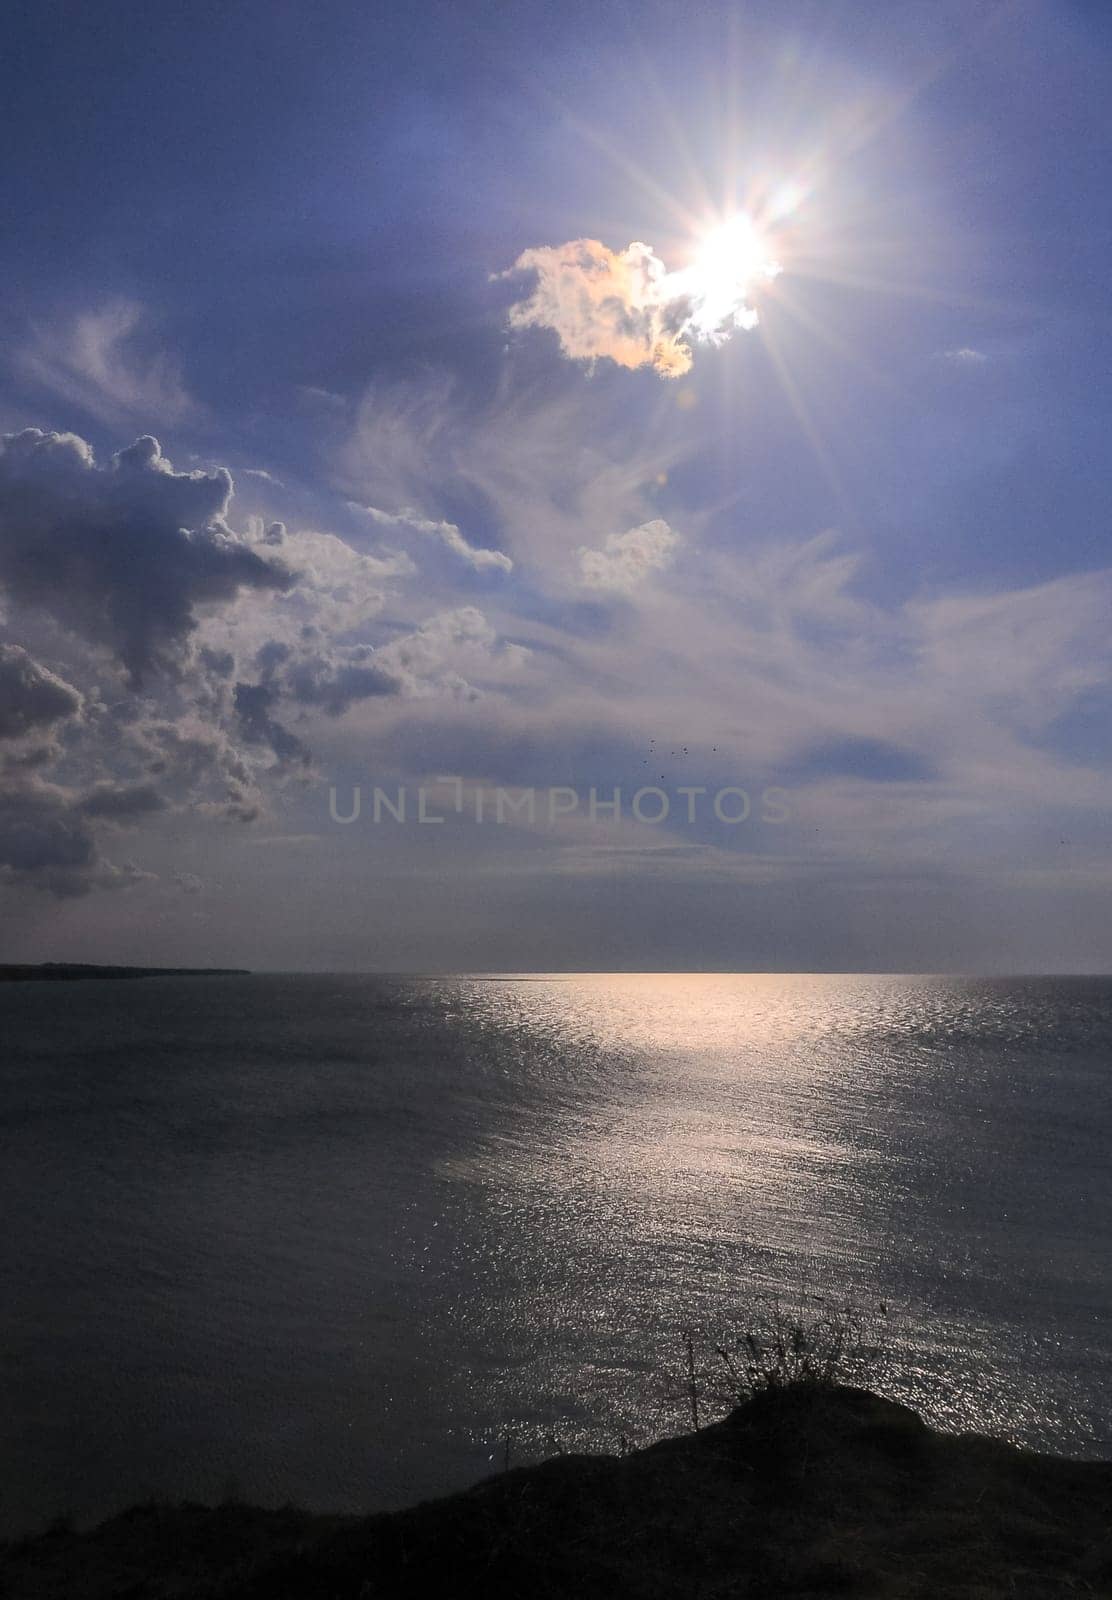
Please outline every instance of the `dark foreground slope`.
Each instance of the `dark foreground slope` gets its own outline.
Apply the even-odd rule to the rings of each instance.
[[[565,1457],[507,1473],[451,1498],[368,1519],[316,1518],[292,1511],[147,1507],[131,1511],[84,1535],[56,1532],[8,1549],[0,1558],[0,1593],[12,1600],[33,1596],[68,1597],[318,1597],[322,1600],[382,1600],[395,1596],[599,1600],[854,1595],[928,1597],[1112,1595],[1112,1464],[1069,1462],[1027,1453],[980,1436],[940,1436],[910,1412],[858,1389],[765,1394],[716,1425],[621,1458]]]

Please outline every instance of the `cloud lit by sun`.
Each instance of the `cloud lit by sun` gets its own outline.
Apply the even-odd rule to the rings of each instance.
[[[799,204],[803,191],[787,185],[775,194],[760,220],[742,209],[701,229],[694,241],[689,262],[670,271],[651,246],[638,241],[617,252],[597,240],[583,239],[525,250],[510,272],[533,275],[532,291],[511,308],[507,318],[512,329],[545,328],[555,331],[565,356],[581,360],[608,359],[631,369],[649,365],[664,377],[679,377],[691,369],[695,344],[721,344],[736,331],[754,328],[759,320],[755,300],[783,270],[775,251],[775,227]]]
[[[670,275],[665,281],[675,299],[687,299],[691,310],[684,327],[697,339],[719,344],[736,329],[750,329],[758,323],[758,311],[749,301],[761,284],[770,282],[783,270],[774,257],[765,233],[746,212],[740,212],[711,227],[700,240],[691,266]]]

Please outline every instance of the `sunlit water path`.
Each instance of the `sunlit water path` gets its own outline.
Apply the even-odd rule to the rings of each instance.
[[[609,1449],[684,1425],[679,1330],[718,1326],[729,1309],[809,1288],[890,1307],[888,1349],[874,1380],[947,1426],[987,1428],[1045,1448],[1110,1455],[1112,1196],[1112,980],[600,975],[507,980],[299,977],[7,986],[0,992],[3,1326],[0,1348],[0,1517],[8,1530],[34,1527],[62,1510],[90,1518],[150,1494],[366,1508],[399,1504],[466,1483],[503,1462],[568,1449]]]

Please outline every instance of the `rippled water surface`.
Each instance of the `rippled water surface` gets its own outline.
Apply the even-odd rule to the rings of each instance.
[[[0,1349],[0,1518],[9,1530],[33,1527],[63,1510],[88,1519],[150,1494],[216,1499],[232,1490],[251,1499],[353,1509],[402,1504],[554,1449],[609,1449],[684,1425],[678,1373],[682,1328],[718,1328],[731,1310],[808,1288],[889,1308],[887,1348],[871,1379],[950,1427],[977,1427],[1074,1454],[1111,1454],[1112,980],[971,980],[883,977],[602,975],[519,979],[294,977],[4,986],[0,989],[3,1327]]]

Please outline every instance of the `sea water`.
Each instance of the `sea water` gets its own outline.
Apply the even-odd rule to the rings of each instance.
[[[86,1522],[150,1495],[357,1510],[398,1506],[558,1450],[612,1450],[688,1426],[683,1334],[697,1330],[706,1415],[725,1402],[713,1381],[715,1339],[803,1296],[851,1301],[884,1327],[870,1381],[949,1429],[976,1429],[1075,1455],[1112,1454],[1112,1285],[1112,980],[623,974],[497,978],[295,975],[7,985],[0,989],[0,1274],[0,1518],[7,1533],[29,1530],[64,1512]]]

